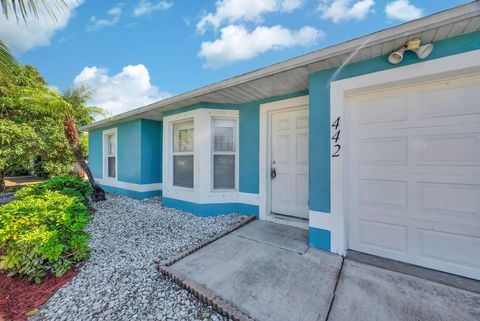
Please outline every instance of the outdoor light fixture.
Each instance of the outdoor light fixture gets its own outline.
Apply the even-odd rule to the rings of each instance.
[[[398,50],[391,53],[388,57],[388,61],[392,64],[396,64],[400,63],[403,59],[404,53],[406,51],[414,51],[419,59],[424,59],[429,56],[433,49],[433,44],[429,44],[421,45],[421,39],[412,39],[407,42],[404,46]]]

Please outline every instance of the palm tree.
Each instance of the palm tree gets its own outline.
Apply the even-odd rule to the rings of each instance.
[[[86,162],[81,148],[78,130],[75,119],[82,121],[86,118],[91,118],[89,122],[92,120],[95,115],[105,115],[106,113],[103,109],[96,107],[88,106],[87,103],[91,98],[91,93],[86,86],[78,86],[80,87],[67,88],[62,97],[65,102],[64,117],[63,123],[65,136],[78,163],[86,174],[90,183],[94,190],[92,197],[92,201],[96,202],[105,200],[105,192],[101,187],[97,185],[89,168]]]
[[[64,114],[64,119],[63,123],[65,136],[70,145],[74,155],[77,161],[87,175],[88,179],[94,190],[92,197],[93,202],[105,200],[105,193],[103,189],[97,185],[82,153],[78,131],[74,117],[81,115],[93,118],[93,114],[104,114],[103,110],[95,107],[88,107],[86,104],[90,98],[91,94],[86,87],[79,87],[66,90],[62,97],[54,90],[48,89],[47,94],[43,93],[39,95],[28,95],[27,99],[32,99],[43,100],[46,106],[62,107],[60,109]],[[64,9],[69,6],[65,0],[0,0],[0,4],[2,8],[5,18],[9,20],[9,11],[13,9],[17,22],[22,17],[25,22],[33,15],[36,19],[42,14],[47,13],[54,20],[56,21],[55,10]],[[13,73],[18,63],[12,55],[8,47],[4,42],[0,40],[0,80],[4,79]]]

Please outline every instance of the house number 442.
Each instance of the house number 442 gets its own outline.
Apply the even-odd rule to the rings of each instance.
[[[331,125],[333,134],[331,138],[332,142],[333,142],[332,147],[332,153],[331,157],[338,157],[340,156],[340,152],[341,146],[339,143],[340,135],[341,130],[339,129],[340,125],[340,117],[338,117]]]

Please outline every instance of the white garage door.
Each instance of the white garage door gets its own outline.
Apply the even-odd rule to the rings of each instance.
[[[443,80],[437,82],[359,95],[348,99],[348,198],[348,246],[352,249],[469,277],[480,279],[480,76],[467,78]]]

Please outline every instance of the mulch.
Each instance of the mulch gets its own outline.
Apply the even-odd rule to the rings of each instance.
[[[9,277],[0,269],[0,321],[22,321],[27,319],[27,313],[37,308],[46,302],[53,294],[70,280],[76,274],[78,267],[66,272],[62,277],[58,278],[51,274],[44,276],[40,285],[33,282],[29,282],[27,278],[22,278],[18,276]]]

